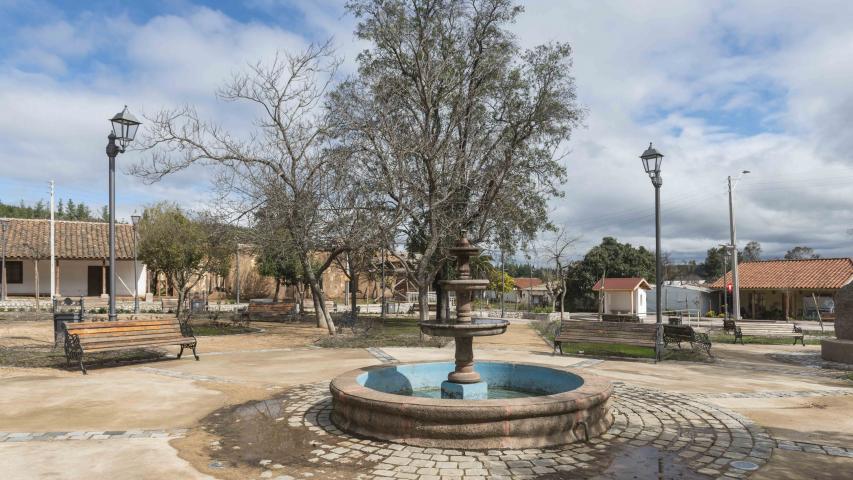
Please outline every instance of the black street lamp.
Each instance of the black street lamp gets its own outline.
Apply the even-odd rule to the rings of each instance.
[[[9,224],[9,219],[2,219],[0,222],[0,230],[2,230],[2,267],[0,267],[0,273],[2,276],[2,280],[0,280],[0,300],[5,301],[7,298],[7,280],[6,263],[5,259],[6,255],[6,237]]]
[[[131,217],[133,229],[134,251],[134,314],[139,314],[138,282],[137,261],[138,243],[137,245],[138,237],[138,226],[142,216],[136,215],[132,215]]]
[[[115,157],[120,153],[124,153],[128,144],[133,141],[140,122],[128,110],[126,105],[123,110],[110,119],[113,131],[108,135],[108,144],[106,148],[106,153],[109,159],[109,253],[110,257],[109,268],[110,272],[109,281],[109,320],[114,322],[117,318],[116,309],[116,293],[115,238]]]
[[[662,184],[662,179],[660,171],[663,155],[653,148],[652,143],[650,143],[648,149],[645,150],[640,157],[642,159],[644,170],[649,176],[655,189],[655,224],[656,246],[655,252],[656,262],[656,319],[657,327],[656,358],[660,359],[661,355],[662,333],[662,306],[663,286],[661,258],[661,244],[660,201],[660,188]]]

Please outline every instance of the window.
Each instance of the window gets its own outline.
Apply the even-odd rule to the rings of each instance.
[[[20,261],[6,261],[6,280],[7,284],[23,284],[23,263]]]

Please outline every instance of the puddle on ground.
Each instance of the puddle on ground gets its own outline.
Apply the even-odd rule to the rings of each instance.
[[[268,468],[272,468],[275,475],[307,476],[311,474],[317,478],[330,479],[353,479],[363,472],[371,470],[373,463],[365,463],[356,467],[339,464],[331,466],[314,464],[308,460],[316,457],[311,451],[317,449],[320,442],[332,444],[336,442],[333,436],[320,437],[306,428],[289,426],[286,419],[291,413],[285,412],[283,408],[288,400],[286,394],[262,401],[257,401],[226,408],[213,413],[204,419],[202,423],[206,431],[220,437],[218,444],[209,445],[207,454],[219,469],[229,465],[259,468],[261,460],[270,460]],[[279,474],[272,465],[282,466]]]
[[[587,470],[576,469],[570,472],[564,472],[542,475],[536,478],[543,480],[556,480],[573,479],[596,480],[709,480],[713,478],[705,475],[699,474],[691,470],[676,453],[671,452],[652,447],[636,447],[620,445],[597,451],[596,460],[589,462],[597,466]]]

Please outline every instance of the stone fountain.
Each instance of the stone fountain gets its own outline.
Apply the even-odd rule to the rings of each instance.
[[[422,332],[428,335],[443,337],[453,337],[455,341],[455,368],[441,385],[441,397],[452,399],[484,399],[488,397],[488,386],[474,369],[473,337],[504,334],[509,321],[501,319],[472,319],[472,293],[477,290],[484,290],[489,284],[488,280],[471,278],[470,258],[479,255],[480,250],[468,241],[467,232],[463,231],[460,239],[455,246],[449,249],[450,253],[457,258],[458,279],[441,281],[443,287],[456,293],[456,318],[454,323],[428,321],[419,323]]]
[[[329,384],[334,407],[330,419],[340,429],[359,436],[424,447],[471,449],[512,448],[532,448],[586,440],[606,432],[613,421],[610,402],[613,387],[609,381],[586,372],[577,372],[556,366],[508,361],[482,361],[474,368],[473,337],[503,334],[509,323],[505,319],[471,318],[471,292],[486,288],[488,281],[471,278],[470,258],[479,254],[463,232],[462,239],[449,251],[457,257],[458,279],[442,281],[445,288],[456,292],[457,304],[455,322],[428,321],[418,323],[425,334],[455,338],[455,361],[396,363],[369,366],[341,374]]]

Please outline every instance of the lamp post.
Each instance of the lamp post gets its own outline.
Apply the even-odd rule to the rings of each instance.
[[[656,246],[655,250],[656,266],[655,270],[656,276],[656,311],[657,337],[655,349],[656,353],[656,359],[660,359],[661,355],[662,333],[662,299],[663,281],[661,273],[662,269],[661,260],[661,243],[660,202],[660,188],[662,185],[662,179],[660,171],[663,155],[653,148],[652,143],[650,143],[648,148],[644,151],[640,157],[643,163],[644,170],[648,174],[655,189],[655,226]]]
[[[133,229],[134,251],[134,313],[139,314],[138,282],[137,262],[138,248],[138,226],[141,219],[141,215],[132,215],[131,217]]]
[[[740,311],[739,280],[738,269],[738,264],[735,222],[733,202],[733,191],[738,180],[744,175],[751,172],[748,170],[743,170],[733,181],[732,177],[728,175],[728,186],[730,225],[731,254],[733,278],[733,300],[734,320],[741,320]]]
[[[123,110],[110,119],[112,126],[112,131],[108,136],[108,143],[106,149],[106,153],[109,159],[109,272],[109,321],[117,320],[116,307],[116,292],[115,243],[115,157],[120,153],[124,153],[128,144],[133,141],[140,122],[128,110],[126,105]]]
[[[7,298],[7,277],[5,255],[6,257],[6,236],[9,224],[9,219],[2,219],[0,222],[0,230],[2,230],[2,268],[0,268],[0,272],[2,272],[2,280],[0,280],[0,300],[5,301]]]

